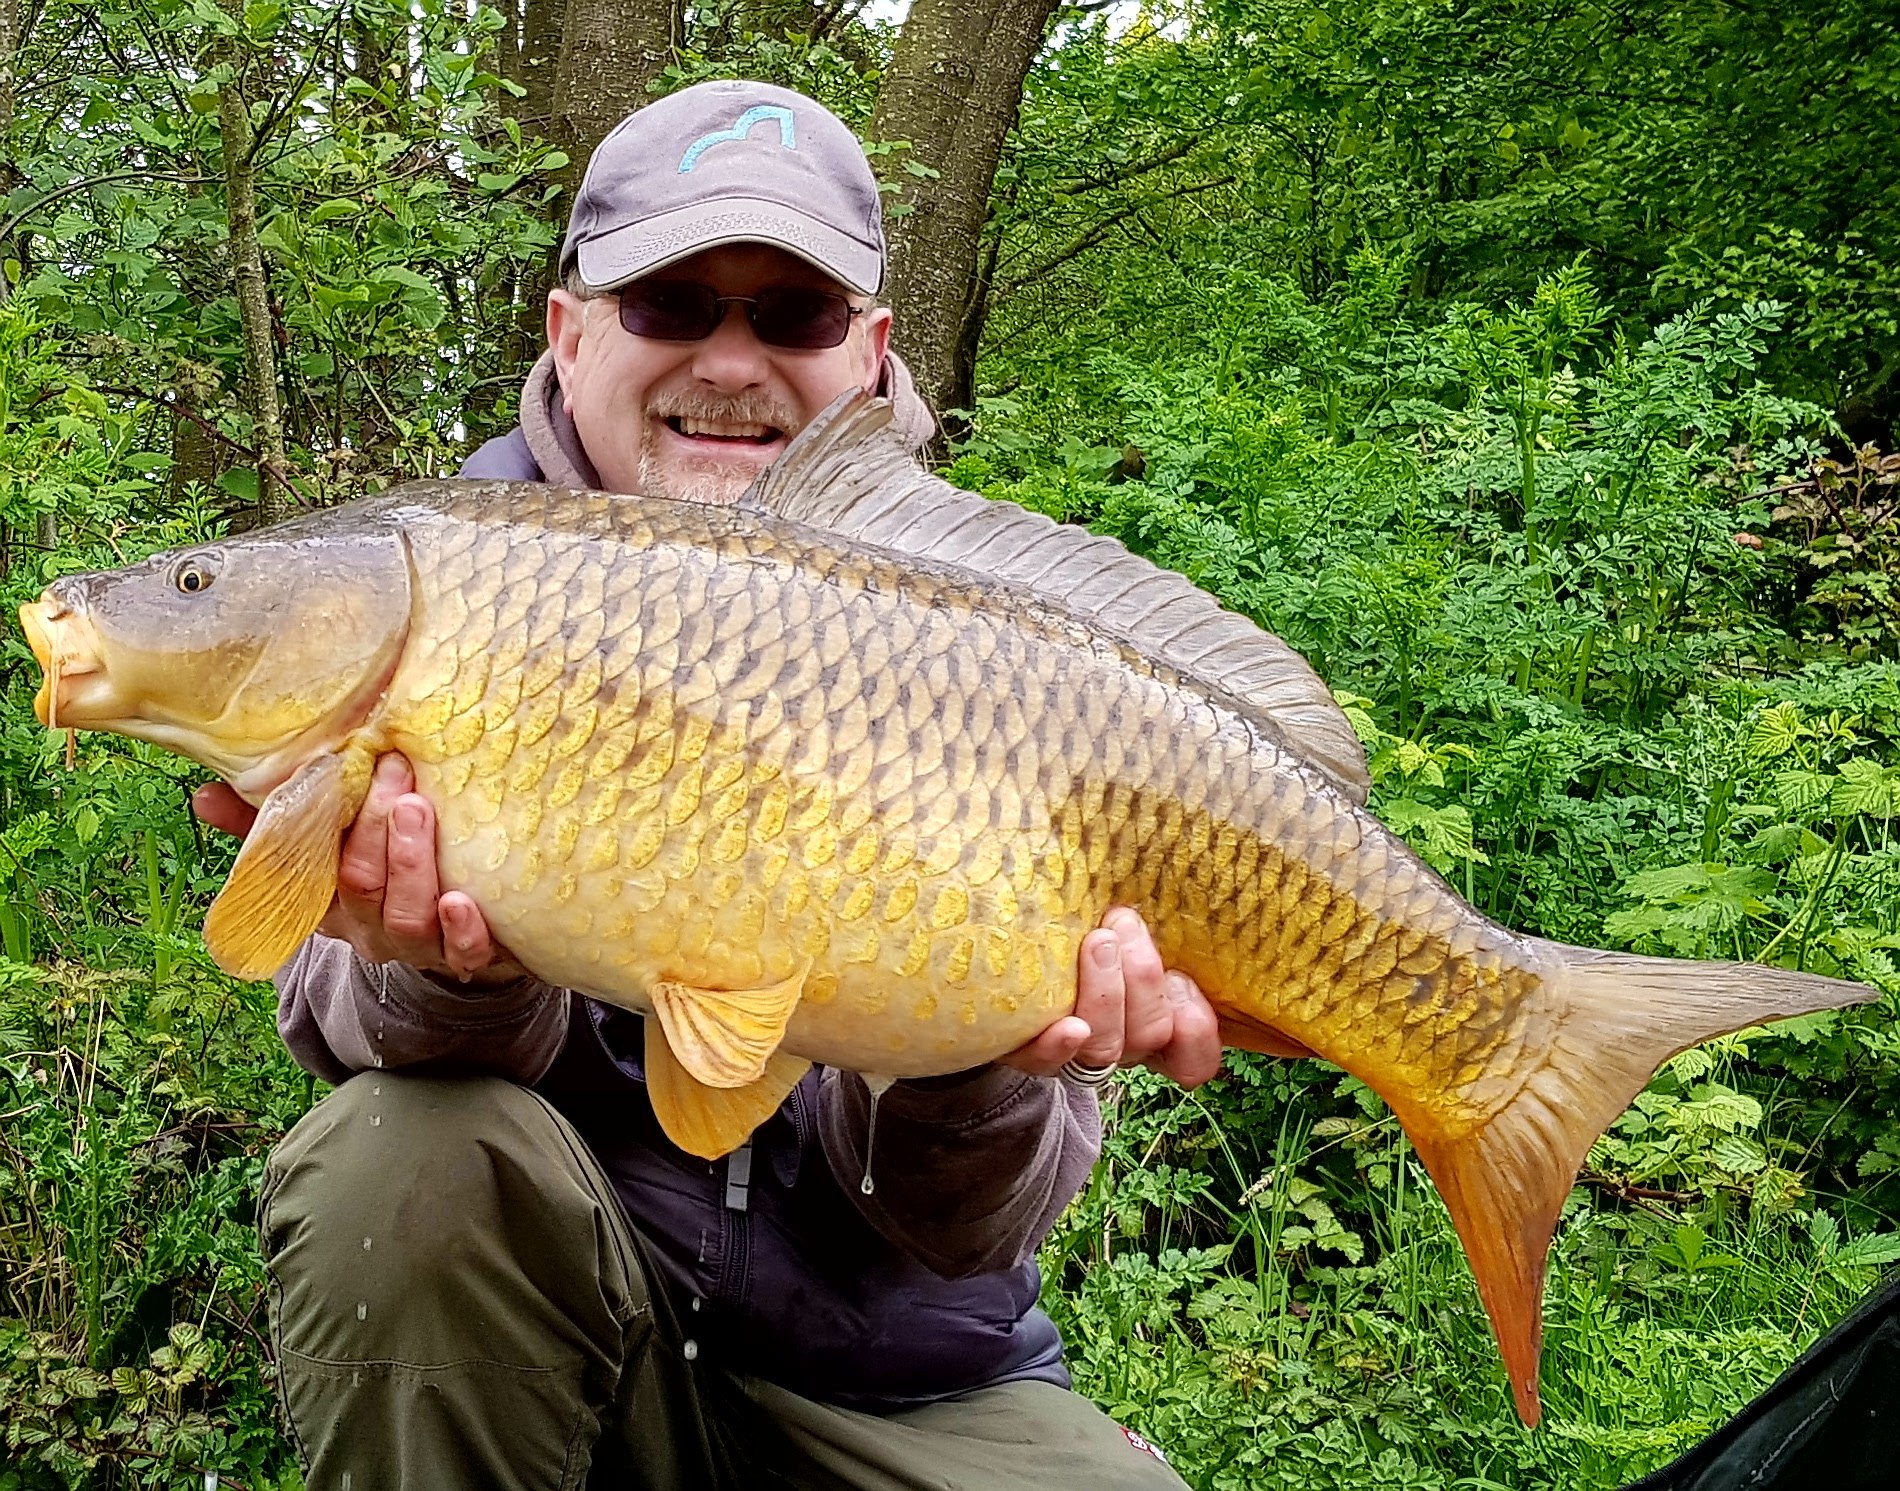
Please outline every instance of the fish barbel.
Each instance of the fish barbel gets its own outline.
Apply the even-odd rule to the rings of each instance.
[[[1749,1023],[1868,999],[1865,987],[1786,970],[1596,953],[1510,932],[1465,903],[1365,809],[1364,755],[1326,690],[1291,650],[1110,541],[960,492],[912,467],[887,434],[888,408],[857,395],[813,424],[738,510],[511,484],[421,483],[245,536],[54,584],[21,617],[47,678],[35,706],[44,721],[150,738],[208,765],[261,810],[204,930],[217,962],[240,977],[268,977],[315,927],[333,897],[340,838],[360,807],[377,754],[401,751],[436,811],[442,885],[471,893],[499,939],[539,978],[645,1013],[649,1095],[674,1142],[707,1158],[736,1148],[815,1061],[887,1078],[961,1071],[1017,1048],[1074,1006],[1078,942],[1112,904],[1138,909],[1168,964],[1199,982],[1230,1046],[1313,1052],[1361,1078],[1391,1105],[1448,1206],[1497,1334],[1520,1413],[1534,1423],[1545,1251],[1588,1146],[1675,1051]]]

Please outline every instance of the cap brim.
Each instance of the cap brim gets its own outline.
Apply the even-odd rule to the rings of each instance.
[[[675,210],[590,238],[578,246],[577,259],[582,279],[593,290],[610,290],[707,249],[728,244],[754,242],[781,247],[862,295],[875,295],[882,285],[883,263],[879,249],[772,201],[727,198]]]

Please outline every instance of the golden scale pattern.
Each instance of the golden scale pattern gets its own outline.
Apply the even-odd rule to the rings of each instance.
[[[785,1047],[818,1061],[901,1076],[953,1070],[1020,1045],[1072,1004],[1078,940],[1117,901],[1140,908],[1170,964],[1194,975],[1220,1011],[1274,1026],[1394,1089],[1446,1093],[1439,1121],[1479,1123],[1518,1087],[1520,1053],[1549,1037],[1548,1005],[1524,946],[1465,908],[1398,842],[1287,757],[1240,709],[1011,596],[916,574],[753,514],[570,494],[496,509],[470,497],[404,519],[421,602],[383,726],[440,806],[444,876],[489,907],[498,935],[548,978],[627,1004],[660,976],[711,988],[755,987],[809,970]]]

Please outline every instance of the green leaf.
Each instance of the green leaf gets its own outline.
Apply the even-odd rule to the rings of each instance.
[[[423,291],[432,295],[436,293],[435,283],[414,271],[399,265],[382,265],[372,272],[371,279],[378,282],[401,285],[411,289]]]
[[[1895,783],[1893,771],[1865,758],[1854,758],[1843,763],[1831,795],[1831,809],[1838,814],[1866,814],[1871,816],[1888,817],[1895,813]]]
[[[1740,1134],[1724,1133],[1711,1146],[1711,1158],[1720,1168],[1737,1175],[1755,1174],[1766,1164],[1765,1151],[1754,1141]]]
[[[350,199],[335,198],[324,201],[311,210],[307,220],[315,225],[358,214],[362,209],[361,204]]]
[[[1831,1262],[1839,1267],[1884,1267],[1900,1260],[1900,1233],[1868,1234],[1852,1241],[1833,1254]]]
[[[217,487],[247,503],[255,503],[258,498],[258,480],[255,468],[233,467],[219,474],[214,482]]]
[[[368,291],[360,285],[342,289],[312,282],[310,289],[315,302],[324,310],[335,310],[351,304],[366,304],[369,299]]]
[[[1783,811],[1791,815],[1807,813],[1827,802],[1830,797],[1834,778],[1826,774],[1805,770],[1788,770],[1776,773],[1773,779],[1778,800]]]
[[[1780,703],[1763,712],[1757,719],[1750,733],[1748,747],[1750,754],[1758,759],[1767,759],[1783,755],[1792,750],[1803,734],[1800,711],[1792,703]]]

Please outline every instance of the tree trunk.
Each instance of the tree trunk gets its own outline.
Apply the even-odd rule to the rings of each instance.
[[[970,407],[982,309],[976,285],[981,237],[1000,154],[1019,110],[1024,79],[1041,46],[1056,0],[915,0],[880,91],[871,132],[878,141],[908,141],[910,150],[896,156],[898,192],[889,219],[891,262],[887,296],[895,309],[895,344],[912,366],[923,392],[939,410]],[[913,161],[936,174],[921,178],[901,167]]]
[[[227,193],[228,248],[240,318],[253,443],[258,454],[256,515],[260,526],[289,515],[291,496],[282,479],[287,468],[271,315],[258,235],[253,136],[243,82],[243,43],[236,39],[223,49],[234,73],[219,91],[220,142]],[[243,0],[223,0],[225,11],[242,27]]]
[[[401,30],[387,29],[376,21],[363,19],[359,13],[353,12],[347,26],[352,76],[376,90],[377,103],[366,106],[365,112],[385,121],[392,117],[401,100],[396,95],[401,87],[396,80],[407,72],[407,57],[403,58],[403,67],[397,68],[398,44],[402,37]]]
[[[593,150],[614,126],[649,98],[648,86],[664,69],[683,31],[684,0],[566,0],[560,56],[552,94],[553,136],[571,157],[563,174],[570,203]]]
[[[11,139],[16,91],[16,61],[22,40],[19,23],[17,0],[0,0],[0,203],[4,203],[18,179]],[[0,579],[6,578],[11,568],[12,533],[5,520],[0,518]],[[10,294],[12,277],[7,270],[6,261],[11,257],[10,244],[0,238],[0,304],[4,304]]]
[[[555,86],[562,53],[562,38],[568,6],[567,0],[525,0],[515,71],[509,76],[528,91],[519,101],[519,119],[535,133],[546,137],[553,127]]]
[[[174,412],[172,416],[171,447],[171,463],[168,475],[168,494],[172,511],[181,511],[193,487],[209,487],[226,467],[225,453],[200,424],[182,413]]]

